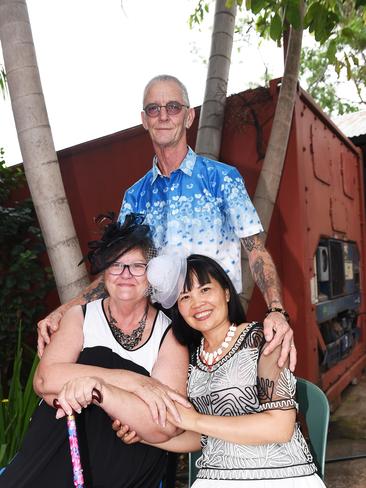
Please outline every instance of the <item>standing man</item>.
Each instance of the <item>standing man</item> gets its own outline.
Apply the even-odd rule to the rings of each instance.
[[[199,156],[187,145],[186,131],[193,123],[195,112],[190,106],[186,88],[177,78],[167,75],[161,75],[152,79],[145,88],[143,98],[142,124],[149,133],[155,152],[152,169],[142,178],[126,191],[119,218],[122,223],[126,214],[133,212],[142,213],[152,229],[154,242],[158,249],[165,247],[182,248],[186,254],[197,253],[210,256],[217,260],[229,274],[238,292],[241,291],[241,267],[240,262],[241,243],[247,255],[252,274],[265,299],[268,309],[264,323],[265,338],[270,343],[267,349],[269,353],[282,342],[282,352],[278,363],[282,367],[290,352],[290,369],[294,369],[296,362],[296,352],[293,342],[293,332],[287,323],[288,316],[282,305],[281,287],[272,258],[265,248],[261,235],[263,229],[255,209],[246,191],[242,177],[234,167]],[[61,306],[38,324],[39,334],[38,345],[39,355],[43,352],[44,344],[49,342],[49,333],[57,329],[59,320],[71,305],[85,303],[100,297],[104,289],[103,282],[99,279],[92,283],[84,293],[70,302]]]

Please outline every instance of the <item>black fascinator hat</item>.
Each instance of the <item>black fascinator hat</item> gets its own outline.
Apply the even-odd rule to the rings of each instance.
[[[83,261],[88,260],[90,263],[90,271],[92,275],[102,272],[121,256],[131,250],[136,248],[141,249],[146,259],[150,260],[156,253],[151,236],[151,231],[149,225],[143,224],[144,218],[143,214],[129,213],[122,224],[117,221],[113,212],[99,215],[95,220],[97,224],[105,224],[101,238],[88,243],[89,250],[88,254],[84,257]]]

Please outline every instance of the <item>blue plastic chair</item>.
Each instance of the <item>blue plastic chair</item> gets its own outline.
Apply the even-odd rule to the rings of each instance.
[[[323,480],[324,478],[326,449],[329,420],[329,405],[328,400],[324,392],[316,385],[307,380],[301,378],[297,378],[297,400],[299,404],[299,411],[305,419],[309,439],[308,443],[315,463],[318,469],[318,474]],[[196,460],[201,456],[201,451],[189,453],[189,463],[188,486],[191,487],[197,476],[198,470],[196,466]]]
[[[301,378],[297,378],[297,400],[299,404],[299,410],[305,420],[309,438],[308,443],[318,470],[319,476],[324,480],[326,449],[329,421],[329,412],[330,412],[328,400],[324,392],[316,385],[307,380]]]

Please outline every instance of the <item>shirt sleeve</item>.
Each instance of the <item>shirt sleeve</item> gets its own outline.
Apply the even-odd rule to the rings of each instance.
[[[231,226],[234,233],[240,238],[246,237],[257,234],[263,231],[263,228],[256,210],[248,194],[242,177],[236,168],[231,167],[230,171],[224,175],[221,184],[221,190],[223,197],[224,210],[228,218],[229,225]]]
[[[281,346],[279,346],[271,353],[267,356],[262,353],[266,345],[262,349],[258,360],[257,381],[258,394],[262,411],[278,409],[283,410],[298,408],[296,401],[296,379],[288,367],[288,360],[282,368],[277,365],[281,350]]]
[[[129,192],[130,191],[127,191],[124,196],[121,207],[118,219],[118,221],[121,225],[124,222],[126,215],[136,212],[134,201]]]

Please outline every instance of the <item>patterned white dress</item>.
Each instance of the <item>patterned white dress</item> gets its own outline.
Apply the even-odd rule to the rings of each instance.
[[[190,367],[188,383],[188,397],[198,411],[205,414],[221,416],[232,416],[247,415],[273,409],[290,409],[297,408],[296,397],[296,379],[287,367],[279,368],[277,364],[278,350],[267,356],[261,354],[265,342],[262,324],[253,322],[241,333],[232,349],[217,363],[210,368],[201,362],[197,351]],[[198,478],[193,487],[198,488],[221,487],[285,487],[321,487],[325,485],[316,474],[316,467],[300,429],[297,423],[290,442],[261,445],[239,445],[202,434],[201,440],[202,454],[196,463],[199,469]]]

